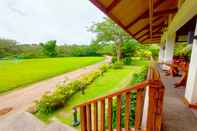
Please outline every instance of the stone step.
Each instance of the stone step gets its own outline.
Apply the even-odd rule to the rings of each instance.
[[[31,114],[27,112],[23,112],[19,113],[16,113],[9,116],[5,118],[0,120],[0,131],[77,131],[71,127],[67,126],[56,121],[53,122],[48,125],[45,124],[41,121]]]

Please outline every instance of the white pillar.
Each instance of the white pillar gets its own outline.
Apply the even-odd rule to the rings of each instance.
[[[169,63],[171,63],[173,59],[173,57],[175,42],[176,34],[174,33],[173,35],[169,36],[167,36],[166,41],[165,47],[165,51],[164,62]]]
[[[186,87],[185,96],[185,97],[190,104],[196,104],[197,102],[197,42],[196,38],[193,42],[192,52],[191,59],[189,67],[189,71],[187,83]],[[197,35],[197,22],[196,24],[195,35]]]
[[[161,43],[160,47],[159,56],[159,62],[165,62],[163,61],[164,59],[164,47]]]

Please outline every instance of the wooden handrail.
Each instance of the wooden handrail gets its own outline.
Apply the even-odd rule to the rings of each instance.
[[[124,93],[127,93],[128,92],[140,90],[144,88],[148,85],[149,81],[145,80],[147,81],[144,81],[142,82],[129,87],[127,87],[118,91],[112,93],[107,95],[96,98],[83,103],[78,105],[76,105],[72,108],[75,108],[89,104],[94,103],[94,102],[108,98],[109,98],[120,95]]]
[[[133,86],[122,89],[119,91],[114,92],[107,95],[96,98],[75,106],[73,107],[76,111],[76,109],[80,109],[80,116],[81,130],[84,131],[92,131],[92,130],[96,131],[100,130],[101,131],[105,131],[107,127],[108,131],[112,131],[113,129],[112,125],[113,123],[112,118],[114,117],[112,111],[113,106],[113,102],[115,99],[117,104],[116,111],[116,127],[117,131],[121,131],[123,127],[121,127],[121,121],[124,121],[124,127],[126,131],[129,131],[131,127],[130,126],[130,116],[131,108],[134,108],[130,104],[133,99],[131,99],[131,93],[136,92],[136,98],[135,119],[134,128],[137,129],[141,129],[141,125],[143,112],[145,95],[146,89],[148,86],[149,90],[149,105],[147,111],[148,109],[147,127],[147,131],[160,131],[161,127],[161,121],[164,89],[162,84],[160,80],[160,76],[158,71],[157,70],[156,63],[152,62],[149,68],[149,70],[147,80]],[[125,96],[125,116],[124,120],[122,120],[121,113],[123,99],[122,101],[122,96]]]

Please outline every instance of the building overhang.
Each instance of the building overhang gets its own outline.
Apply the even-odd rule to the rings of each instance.
[[[195,0],[186,0],[184,3],[184,0],[90,0],[92,3],[108,16],[134,38],[140,42],[141,43],[160,43],[164,33],[166,35],[178,30],[180,28],[194,16],[197,12],[197,1]],[[185,18],[183,17],[186,17],[182,15],[188,14],[186,13],[193,11]],[[181,4],[185,6],[181,7]],[[171,20],[168,19],[171,17]]]

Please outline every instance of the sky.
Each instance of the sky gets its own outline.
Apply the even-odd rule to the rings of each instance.
[[[104,14],[91,3],[87,0],[0,0],[0,38],[6,38],[13,39],[20,43],[27,43],[25,44],[44,42],[50,40],[56,40],[60,44],[89,44],[96,34],[87,31],[87,27],[91,25],[94,22],[103,20]]]

